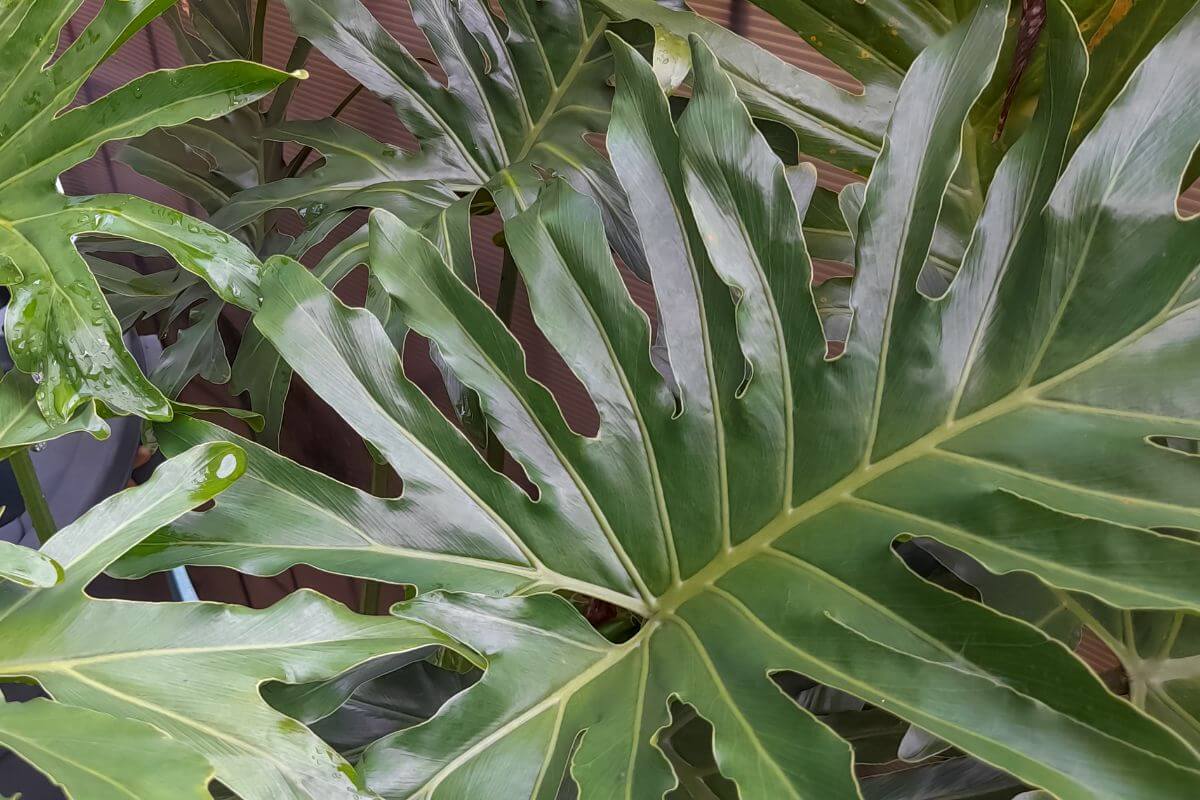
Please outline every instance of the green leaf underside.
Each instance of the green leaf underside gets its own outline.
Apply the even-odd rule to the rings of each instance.
[[[62,566],[63,580],[48,588],[28,588],[0,581],[0,637],[6,644],[0,659],[0,676],[34,678],[60,703],[89,710],[79,716],[79,725],[99,728],[99,713],[140,721],[126,743],[131,747],[153,727],[207,759],[218,780],[248,800],[372,797],[348,765],[302,725],[270,708],[259,695],[259,685],[267,681],[304,682],[326,679],[369,659],[448,641],[423,625],[382,617],[359,617],[325,597],[305,591],[262,611],[214,603],[152,603],[92,599],[83,592],[89,582],[134,543],[225,489],[243,472],[245,458],[238,448],[222,442],[196,447],[162,465],[148,483],[110,498],[58,533],[43,548],[42,553]],[[21,718],[0,705],[0,741],[8,741],[4,725],[11,721],[13,736],[38,734],[38,720]],[[38,766],[64,782],[73,775],[69,765],[12,745]],[[112,761],[107,774],[140,786],[141,760]],[[175,749],[163,751],[173,761],[181,760]],[[121,742],[111,742],[114,759]],[[104,795],[88,793],[77,795],[89,799]]]
[[[45,774],[73,800],[207,800],[212,769],[202,756],[145,723],[40,699],[22,703],[0,703],[0,742]]]
[[[170,4],[161,0],[107,0],[71,47],[50,63],[61,29],[82,1],[20,0],[8,6],[0,23],[0,275],[12,294],[4,332],[15,364],[23,372],[43,376],[36,393],[39,408],[53,424],[65,423],[79,407],[98,399],[114,411],[168,419],[171,410],[160,392],[142,374],[121,341],[121,329],[85,262],[74,247],[74,237],[89,234],[116,236],[162,247],[185,268],[205,279],[226,301],[252,309],[258,303],[257,260],[245,246],[213,227],[172,210],[128,195],[65,197],[54,188],[59,174],[91,157],[104,142],[141,135],[152,128],[221,115],[266,94],[290,75],[250,62],[223,62],[146,74],[88,104],[63,112],[99,63]]]
[[[28,376],[14,370],[0,376],[0,460],[4,460],[16,452],[35,444],[51,440],[70,433],[86,431],[101,440],[109,435],[109,426],[96,414],[95,404],[89,404],[68,421],[58,424],[49,423],[38,409],[35,396],[36,383]]]
[[[450,370],[478,394],[491,427],[540,490],[536,501],[493,470],[407,378],[380,322],[340,303],[307,270],[283,258],[268,268],[257,327],[282,355],[405,478],[405,497],[382,502],[251,449],[247,493],[219,499],[213,525],[193,515],[137,552],[122,568],[134,573],[197,560],[269,573],[299,562],[357,575],[456,589],[566,588],[617,602],[646,617],[633,640],[613,646],[558,599],[423,595],[395,612],[446,631],[488,660],[486,675],[427,722],[369,747],[363,767],[369,786],[389,797],[554,796],[566,769],[586,793],[657,798],[675,781],[652,736],[669,722],[669,700],[689,702],[712,726],[717,763],[745,797],[857,798],[849,745],[780,694],[768,675],[789,669],[850,693],[1056,796],[1076,798],[1191,798],[1200,779],[1200,755],[1181,738],[1109,693],[1066,649],[1037,630],[918,580],[890,551],[897,536],[925,536],[966,552],[994,572],[1022,571],[1120,608],[1200,610],[1196,544],[1151,529],[1200,527],[1196,458],[1155,445],[1150,437],[1200,438],[1194,374],[1200,316],[1195,300],[1176,302],[1200,258],[1200,236],[1174,212],[1177,189],[1199,131],[1200,8],[1193,7],[1155,49],[1071,157],[1069,140],[1088,55],[1067,6],[1051,2],[1046,34],[1048,70],[1034,118],[998,169],[956,282],[936,301],[916,291],[969,111],[989,81],[1004,33],[1008,3],[984,0],[975,13],[917,58],[903,81],[884,149],[864,193],[855,236],[854,315],[845,354],[828,362],[800,220],[805,202],[738,102],[734,86],[700,40],[691,40],[695,95],[675,126],[650,65],[614,38],[619,77],[608,147],[643,234],[678,398],[649,364],[649,323],[631,302],[607,253],[599,210],[559,180],[505,226],[538,325],[595,400],[601,431],[592,439],[571,432],[549,392],[526,375],[522,349],[420,233],[384,211],[371,217],[371,269],[406,326],[434,342]],[[299,495],[315,502],[272,530],[235,523],[254,503],[283,508]],[[211,433],[184,421],[163,428],[178,448]],[[436,538],[443,571],[416,548]]]

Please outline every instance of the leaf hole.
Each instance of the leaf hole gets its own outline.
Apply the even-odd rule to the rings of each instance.
[[[871,705],[850,694],[822,684],[808,676],[789,670],[771,672],[770,677],[783,694],[806,711],[813,715],[852,746],[856,773],[860,776],[872,774],[884,766],[897,762],[901,744],[911,725],[887,711]]]
[[[713,726],[689,703],[674,699],[669,704],[670,723],[658,733],[656,743],[666,756],[677,778],[678,786],[666,795],[666,800],[687,800],[698,797],[714,797],[723,800],[735,800],[739,795],[736,784],[721,774],[713,750]]]
[[[103,3],[83,3],[78,9],[66,22],[58,33],[56,49],[42,65],[43,70],[49,69],[61,58],[63,54],[73,46],[86,46],[87,40],[84,35],[88,33],[87,27],[98,16],[104,5]]]
[[[1177,527],[1151,527],[1150,530],[1160,534],[1193,542],[1200,543],[1200,530]]]
[[[489,307],[495,309],[523,350],[526,374],[548,390],[558,406],[568,427],[578,435],[594,439],[599,429],[599,415],[594,403],[583,385],[538,327],[534,319],[526,287],[519,269],[510,266],[513,283],[505,285],[503,248],[498,242],[502,242],[503,220],[498,212],[485,217],[475,218],[473,240],[478,281],[478,294]]]
[[[578,593],[562,592],[563,595],[588,622],[596,631],[615,644],[621,644],[633,637],[642,627],[644,620],[639,616],[606,601]]]
[[[1200,439],[1185,437],[1158,435],[1153,435],[1146,438],[1147,442],[1159,448],[1193,457],[1200,457]]]
[[[583,140],[594,150],[601,155],[607,157],[609,156],[606,144],[606,134],[601,132],[593,132],[589,131],[582,134]]]
[[[1182,186],[1176,201],[1176,213],[1181,220],[1188,221],[1200,218],[1200,180],[1195,176],[1200,175],[1200,149],[1197,149],[1187,169],[1181,182]]]
[[[260,694],[277,710],[309,726],[314,733],[350,760],[355,760],[369,744],[382,737],[420,724],[435,715],[446,702],[475,684],[482,676],[482,671],[454,658],[455,654],[436,647],[374,659],[327,681],[296,685],[274,682],[264,685]],[[326,697],[346,697],[345,703],[329,709],[337,701],[319,702]]]
[[[852,276],[845,271],[840,274],[830,274],[832,265],[821,272],[825,273],[819,280],[815,268],[812,290],[814,301],[822,327],[826,344],[825,360],[832,360],[844,352],[853,317],[853,313],[850,306],[850,292],[852,284]],[[848,269],[849,265],[838,265]]]
[[[535,502],[540,498],[540,489],[530,477],[522,464],[507,451],[483,419],[472,419],[469,414],[483,415],[484,411],[477,400],[472,412],[462,407],[462,401],[458,403],[451,396],[451,387],[433,360],[430,340],[412,331],[408,331],[403,348],[404,371],[451,424],[455,425],[474,446],[479,453],[495,469],[507,477]],[[471,387],[461,386],[473,395]]]

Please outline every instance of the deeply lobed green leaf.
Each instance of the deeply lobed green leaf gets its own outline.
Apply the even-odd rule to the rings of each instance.
[[[855,268],[846,352],[828,360],[801,218],[812,190],[812,173],[786,172],[738,99],[737,86],[700,39],[690,41],[694,97],[676,123],[651,67],[620,41],[610,40],[620,75],[607,143],[646,246],[671,379],[651,368],[649,323],[632,303],[605,248],[600,210],[560,181],[513,194],[506,234],[539,327],[594,399],[601,423],[594,438],[570,430],[550,392],[527,376],[522,348],[419,231],[382,210],[373,214],[369,245],[374,275],[405,325],[432,340],[451,371],[478,393],[490,426],[538,489],[536,501],[496,471],[403,375],[393,342],[373,315],[344,306],[298,264],[280,259],[266,273],[257,330],[407,481],[400,501],[378,501],[261,452],[249,470],[255,489],[228,504],[220,526],[187,519],[125,566],[138,571],[198,560],[267,572],[301,561],[352,574],[452,588],[567,589],[618,602],[645,618],[629,642],[608,643],[558,598],[427,595],[396,609],[458,638],[488,661],[484,677],[429,721],[367,748],[367,782],[388,797],[554,796],[567,773],[585,792],[654,797],[675,781],[654,740],[676,698],[711,722],[716,763],[746,797],[858,797],[849,745],[782,694],[769,676],[791,670],[851,694],[1058,797],[1190,798],[1200,778],[1200,758],[1188,742],[1115,696],[1044,632],[920,581],[892,553],[896,539],[925,536],[964,551],[995,572],[1019,571],[1123,609],[1200,610],[1192,579],[1200,547],[1154,530],[1200,526],[1195,458],[1154,443],[1164,437],[1198,439],[1193,373],[1195,298],[1184,292],[1200,257],[1193,222],[1178,219],[1174,196],[1196,143],[1200,6],[1185,12],[1078,147],[1072,143],[1089,57],[1069,7],[1051,3],[1038,110],[998,167],[956,280],[938,297],[918,291],[970,112],[990,84],[1008,18],[1007,2],[988,0],[916,57],[900,85],[886,141],[853,218]],[[237,523],[256,504],[285,506],[301,492],[318,500],[282,532]],[[211,434],[188,424],[165,428],[180,446]],[[416,531],[438,542],[437,553],[418,553]]]
[[[172,3],[162,0],[108,0],[74,43],[52,60],[60,31],[82,1],[24,0],[7,5],[0,21],[0,277],[13,296],[5,320],[5,336],[16,367],[38,380],[37,405],[51,424],[63,424],[81,407],[98,400],[116,412],[166,419],[171,413],[163,395],[144,377],[121,341],[121,328],[74,244],[75,237],[96,234],[135,240],[163,248],[185,268],[202,277],[225,300],[249,309],[258,304],[257,260],[247,248],[218,229],[170,209],[128,196],[67,197],[55,189],[55,181],[62,172],[92,156],[104,142],[137,136],[156,127],[218,116],[263,96],[290,75],[249,62],[222,62],[147,74],[86,105],[64,111],[94,69],[122,43]]]
[[[248,800],[287,798],[371,798],[347,763],[300,724],[269,707],[258,692],[265,681],[304,682],[326,679],[369,659],[448,641],[425,626],[383,617],[362,617],[313,592],[303,592],[263,611],[214,603],[159,603],[93,599],[85,593],[86,586],[117,557],[152,532],[226,489],[240,476],[246,462],[236,446],[213,443],[194,448],[162,465],[148,483],[108,499],[56,534],[43,548],[42,556],[61,565],[61,581],[0,582],[0,634],[6,646],[0,658],[0,676],[36,680],[59,703],[49,709],[39,704],[21,712],[0,704],[0,739],[83,798],[106,797],[79,780],[88,763],[105,758],[102,783],[117,796],[159,797],[173,790],[201,796],[210,774]],[[71,745],[71,738],[48,739],[67,719],[100,737],[107,730],[114,740],[74,746],[67,760],[51,751]],[[150,781],[143,772],[147,758],[156,758],[162,775]],[[121,747],[144,748],[145,756],[121,757]]]

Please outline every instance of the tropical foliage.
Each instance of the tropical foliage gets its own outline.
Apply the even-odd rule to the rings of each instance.
[[[394,109],[418,144],[406,151],[331,119],[285,120],[286,88],[269,105],[206,123],[278,85],[288,74],[217,58],[261,56],[262,5],[196,1],[173,21],[192,68],[150,77],[67,114],[25,111],[46,166],[12,166],[0,209],[15,370],[0,383],[0,458],[74,430],[104,436],[107,413],[145,415],[169,460],[150,483],[109,499],[34,552],[0,549],[0,674],[37,681],[54,699],[0,704],[0,740],[79,797],[204,797],[205,786],[243,798],[1042,798],[1194,798],[1200,786],[1199,610],[1200,442],[1200,236],[1176,204],[1200,139],[1200,3],[1096,0],[757,1],[862,84],[855,94],[799,71],[684,7],[641,0],[412,3],[439,64],[429,68],[394,40],[357,0],[285,0],[295,30]],[[128,578],[190,564],[268,576],[297,565],[415,588],[414,598],[364,616],[304,590],[269,609],[98,601],[83,590],[103,569]],[[399,498],[363,491],[291,461],[277,451],[282,399],[294,370],[404,481]],[[599,430],[580,433],[549,389],[529,375],[525,346],[478,293],[471,226],[493,208],[501,218],[505,276],[524,285],[536,326],[592,400]],[[156,208],[133,198],[63,198],[52,179],[104,140],[142,134],[126,163],[198,199],[211,219],[132,228]],[[270,421],[255,442],[165,400],[225,354],[214,321],[226,302],[254,312],[231,374]],[[98,60],[166,3],[107,2],[99,19],[114,32],[77,73],[21,32],[54,4],[21,0],[0,14],[19,80],[48,82],[67,101]],[[196,308],[165,378],[149,384],[119,345],[123,322]],[[186,271],[141,277],[102,259],[115,244],[95,240],[84,263],[72,237],[99,232],[163,247]],[[86,376],[94,327],[37,312],[40,294],[79,278],[106,337],[98,378]],[[406,371],[406,342],[428,339],[446,387],[419,386]],[[371,220],[310,269],[297,260],[363,206]],[[361,262],[373,285],[366,309],[346,305],[331,289]],[[1072,652],[1082,637],[1106,645],[1120,674],[1096,675]],[[821,187],[812,158],[868,177],[836,193]],[[813,285],[815,259],[852,265],[853,277]],[[278,235],[283,209],[303,210],[300,236]],[[63,202],[105,218],[62,227]],[[283,160],[281,139],[314,149],[323,158]],[[97,122],[49,135],[58,120],[92,114]],[[197,83],[240,82],[216,103]],[[654,290],[649,313],[630,296],[638,280]],[[432,400],[448,389],[455,414]]]
[[[139,414],[155,420],[171,417],[163,395],[145,378],[121,342],[121,328],[106,305],[96,280],[74,247],[74,238],[91,233],[136,240],[164,249],[184,267],[203,278],[227,301],[252,309],[258,302],[257,259],[237,241],[209,224],[130,196],[66,197],[54,187],[59,174],[92,156],[104,142],[138,135],[152,128],[198,118],[215,117],[264,95],[289,76],[253,63],[228,62],[147,74],[89,104],[63,112],[97,65],[168,4],[152,0],[107,3],[73,43],[56,56],[59,33],[82,1],[13,0],[0,11],[0,225],[0,284],[9,285],[12,299],[5,323],[6,340],[17,368],[38,378],[37,404],[49,422],[63,423],[80,407],[99,400],[114,412]]]

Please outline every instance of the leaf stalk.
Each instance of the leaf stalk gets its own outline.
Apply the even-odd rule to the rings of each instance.
[[[45,544],[57,531],[57,526],[44,495],[28,450],[18,452],[10,457],[10,463],[20,492],[40,543]]]

